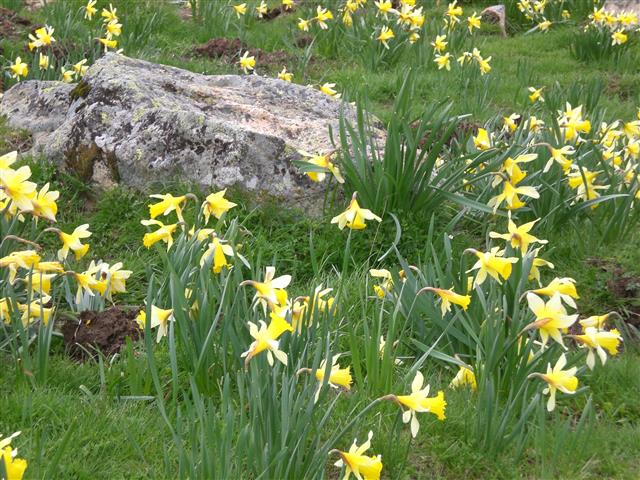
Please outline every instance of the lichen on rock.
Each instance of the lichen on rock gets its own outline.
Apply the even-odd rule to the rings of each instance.
[[[82,82],[74,86],[58,82],[29,81],[19,83],[6,93],[0,104],[0,114],[6,115],[9,125],[27,129],[34,134],[34,151],[75,171],[83,177],[102,184],[119,181],[125,184],[142,188],[150,184],[179,177],[208,189],[238,186],[254,192],[283,198],[290,204],[304,205],[306,201],[322,196],[322,187],[312,183],[293,166],[292,161],[298,159],[297,151],[326,152],[332,149],[328,128],[337,131],[341,111],[355,122],[355,112],[352,106],[331,98],[312,88],[254,75],[231,75],[209,76],[109,53],[91,66]],[[382,138],[385,133],[378,128],[377,133]]]

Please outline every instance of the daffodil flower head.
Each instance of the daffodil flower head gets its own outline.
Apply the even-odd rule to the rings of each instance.
[[[351,367],[349,366],[342,368],[338,363],[340,354],[332,356],[329,371],[327,382],[329,386],[335,389],[339,389],[350,390],[352,382]],[[317,402],[324,381],[327,368],[327,360],[325,359],[320,364],[318,368],[315,372],[315,379],[319,382],[314,401]]]
[[[292,279],[291,275],[283,275],[275,278],[275,267],[270,266],[266,267],[264,280],[261,282],[250,280],[243,281],[240,286],[248,285],[252,286],[257,290],[254,299],[254,305],[262,304],[264,309],[268,306],[271,308],[274,306],[284,306],[287,301],[287,295],[286,290]]]
[[[214,234],[213,238],[207,249],[201,258],[200,265],[204,265],[206,261],[211,261],[213,272],[217,274],[221,272],[223,268],[229,268],[229,264],[226,257],[234,256],[234,251],[232,247],[221,240]]]
[[[19,211],[28,212],[32,210],[32,199],[35,194],[37,186],[36,184],[28,180],[31,176],[31,170],[29,166],[25,165],[16,170],[8,169],[0,170],[0,189],[11,201]]]
[[[173,314],[173,309],[162,309],[152,304],[151,309],[151,318],[149,327],[152,329],[157,328],[156,342],[159,343],[163,337],[167,336],[169,327],[169,322],[175,320]],[[146,324],[149,320],[147,319],[146,310],[140,310],[136,319],[136,321],[141,329],[144,329]]]
[[[530,309],[536,317],[535,321],[525,327],[525,330],[536,329],[540,332],[543,347],[546,345],[550,337],[564,348],[566,349],[561,333],[574,324],[577,319],[578,315],[568,315],[563,305],[560,295],[556,293],[546,302],[533,292],[527,294],[527,301]]]
[[[499,283],[501,283],[501,279],[506,280],[510,277],[512,269],[512,264],[517,263],[518,259],[514,257],[504,257],[504,250],[500,250],[499,247],[494,247],[488,252],[480,252],[474,249],[468,249],[467,251],[474,254],[478,259],[474,265],[467,273],[477,269],[478,271],[475,278],[474,285],[482,285],[486,279],[488,275],[495,279]]]
[[[457,293],[450,289],[443,289],[431,287],[425,287],[418,292],[418,294],[427,291],[432,292],[441,298],[441,312],[443,316],[447,313],[451,311],[451,304],[455,304],[461,306],[466,311],[471,301],[471,295],[462,295]]]
[[[357,439],[355,439],[348,452],[334,450],[329,453],[338,453],[341,458],[334,465],[340,468],[345,467],[345,475],[342,480],[348,480],[352,473],[359,480],[379,480],[383,466],[381,458],[381,455],[373,456],[368,456],[363,454],[371,447],[371,440],[373,436],[373,432],[369,431],[368,440],[358,447],[357,443]]]
[[[141,224],[145,226],[155,226],[159,227],[155,231],[146,233],[143,238],[143,245],[147,248],[149,248],[156,243],[160,241],[167,243],[167,249],[168,251],[173,244],[173,235],[178,227],[178,223],[166,225],[159,220],[151,219],[149,220],[142,220]]]
[[[581,347],[588,349],[586,363],[589,369],[593,370],[595,366],[595,353],[600,359],[603,366],[606,362],[607,352],[613,356],[617,355],[619,346],[622,341],[622,337],[617,329],[613,329],[609,331],[600,330],[594,327],[586,327],[582,335],[574,335],[573,338],[579,343]]]
[[[547,403],[547,410],[551,412],[555,409],[556,401],[556,390],[566,394],[575,394],[578,386],[578,379],[575,375],[577,371],[577,367],[573,367],[567,370],[563,370],[568,362],[564,353],[559,358],[553,368],[548,364],[546,374],[536,373],[533,374],[529,377],[539,377],[549,385],[543,390],[543,394],[549,394],[549,399]]]
[[[245,366],[257,355],[263,351],[267,351],[267,359],[270,366],[274,364],[274,357],[286,366],[288,361],[287,354],[279,349],[279,341],[277,340],[282,333],[288,330],[281,325],[281,321],[287,322],[276,315],[272,320],[273,328],[270,324],[269,328],[264,321],[260,321],[260,327],[251,322],[248,322],[250,334],[254,340],[251,344],[248,350],[242,353],[240,357],[245,358]]]
[[[187,199],[186,195],[175,197],[170,193],[165,194],[154,194],[150,195],[150,198],[158,199],[162,201],[149,205],[149,210],[150,218],[154,219],[159,216],[166,216],[175,211],[179,221],[184,223],[184,219],[182,213],[182,209]]]
[[[63,245],[58,251],[58,258],[62,263],[67,257],[68,253],[70,250],[74,252],[76,260],[78,260],[84,256],[88,251],[90,245],[80,242],[84,239],[88,238],[92,235],[89,229],[89,224],[84,224],[75,228],[71,234],[59,231],[58,235]]]
[[[205,223],[208,223],[210,216],[213,215],[216,219],[220,219],[224,213],[237,206],[238,205],[225,199],[226,189],[222,190],[208,195],[202,205],[202,209],[205,219]]]
[[[477,383],[476,378],[474,373],[471,369],[464,366],[460,366],[459,370],[453,380],[449,384],[450,388],[457,388],[463,386],[469,386],[474,393],[477,389]]]
[[[373,220],[381,222],[381,218],[371,212],[370,210],[361,208],[357,201],[357,192],[354,192],[348,208],[342,213],[331,220],[332,224],[337,223],[340,230],[344,229],[345,226],[353,230],[360,230],[366,228],[365,220]]]
[[[575,279],[567,277],[561,278],[556,277],[546,286],[538,289],[532,290],[533,293],[546,296],[551,297],[557,294],[568,305],[576,309],[577,307],[574,299],[580,299],[575,286]]]
[[[243,70],[245,74],[253,71],[256,65],[256,61],[254,56],[250,56],[248,51],[245,51],[239,61],[240,66]]]
[[[546,244],[548,240],[541,240],[529,233],[533,227],[539,220],[539,219],[526,223],[520,226],[516,225],[511,218],[511,212],[509,212],[508,219],[508,232],[503,234],[495,232],[489,232],[490,238],[501,239],[510,243],[511,247],[515,249],[519,249],[524,256],[527,252],[529,247],[532,243]]]
[[[389,395],[383,398],[392,400],[398,403],[403,409],[403,422],[407,423],[411,422],[410,428],[412,437],[415,438],[419,430],[419,421],[417,417],[417,413],[431,412],[441,421],[445,420],[445,411],[447,403],[444,399],[444,393],[440,390],[436,397],[429,398],[430,386],[424,384],[424,378],[421,372],[417,371],[411,385],[411,393],[408,395]]]

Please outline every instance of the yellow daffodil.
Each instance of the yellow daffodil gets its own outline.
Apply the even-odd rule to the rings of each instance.
[[[391,0],[380,0],[378,1],[374,1],[374,5],[375,5],[377,9],[376,16],[381,15],[386,19],[388,19],[388,13],[394,13],[393,5]]]
[[[572,337],[584,348],[588,348],[586,363],[589,369],[593,370],[595,366],[595,353],[600,359],[603,366],[606,362],[607,352],[612,356],[617,355],[619,346],[622,338],[618,330],[614,329],[610,331],[603,331],[593,327],[587,327],[582,335],[573,335]]]
[[[31,287],[31,291],[36,293],[41,296],[50,295],[51,291],[51,281],[58,275],[55,273],[46,273],[36,270],[34,270],[25,280],[30,287]]]
[[[307,162],[321,168],[326,169],[326,171],[332,173],[338,183],[344,183],[344,179],[338,167],[330,160],[331,154],[313,154],[300,150],[299,152],[302,156],[308,158]],[[310,171],[305,173],[313,182],[321,182],[327,177],[325,172]]]
[[[552,22],[546,19],[544,19],[544,20],[538,23],[537,27],[540,31],[545,32],[547,32],[551,26],[552,24]]]
[[[286,290],[292,279],[291,275],[284,275],[274,278],[275,274],[275,267],[269,265],[266,269],[264,280],[261,282],[250,280],[243,281],[240,286],[249,285],[256,289],[254,300],[263,305],[263,307],[284,306],[287,298]]]
[[[226,257],[229,256],[234,256],[233,248],[228,244],[224,243],[216,236],[214,236],[211,242],[201,258],[200,265],[204,265],[206,261],[211,261],[213,272],[217,274],[221,272],[223,268],[229,268],[229,264]]]
[[[17,452],[9,446],[3,446],[0,450],[1,459],[3,463],[3,470],[7,476],[7,480],[22,480],[27,467],[27,460],[17,457]]]
[[[546,173],[551,167],[554,162],[558,163],[562,168],[565,173],[568,171],[572,164],[572,161],[565,157],[568,155],[573,155],[575,151],[574,147],[568,145],[557,149],[549,146],[551,156],[544,168],[542,173]]]
[[[342,389],[350,391],[352,382],[351,367],[349,366],[343,368],[338,364],[339,354],[332,356],[329,371],[329,376],[327,382],[330,387],[336,389]],[[324,381],[327,368],[327,360],[325,359],[320,364],[315,373],[316,380],[318,381],[318,385],[315,396],[314,402],[317,402]],[[311,369],[299,369],[298,374],[305,372],[311,373]]]
[[[474,249],[468,249],[467,251],[474,254],[478,259],[474,265],[467,273],[477,269],[478,271],[474,281],[474,285],[481,285],[486,279],[488,275],[495,279],[498,283],[501,283],[500,278],[506,280],[510,277],[512,269],[512,264],[517,263],[518,259],[514,257],[503,257],[504,253],[498,247],[494,247],[488,252],[481,252]]]
[[[280,71],[278,75],[278,79],[288,82],[292,82],[293,78],[293,74],[289,72],[288,72],[286,67],[283,67],[282,71]]]
[[[152,304],[151,311],[150,329],[157,328],[156,342],[159,343],[163,337],[167,336],[169,327],[169,321],[175,321],[173,314],[173,309],[162,309]],[[147,322],[146,310],[140,310],[136,319],[136,321],[141,329],[144,329]]]
[[[361,208],[358,203],[356,198],[358,192],[354,192],[348,208],[342,213],[331,220],[332,224],[337,223],[340,230],[344,229],[345,226],[353,230],[353,229],[357,230],[364,229],[366,226],[365,220],[373,220],[381,222],[381,218],[371,212],[370,210]]]
[[[245,51],[239,61],[240,66],[243,70],[245,74],[248,74],[249,72],[254,70],[256,63],[255,56],[250,56],[248,51]]]
[[[265,1],[261,0],[260,4],[255,7],[256,8],[256,12],[259,18],[261,18],[268,13],[268,7]]]
[[[541,102],[545,101],[543,96],[542,95],[542,91],[543,91],[545,87],[540,87],[542,88],[537,89],[534,87],[528,87],[528,91],[530,92],[529,99],[532,103],[536,103],[537,101]]]
[[[516,131],[518,125],[517,121],[522,117],[518,114],[514,113],[507,117],[503,117],[504,126],[503,129],[507,131],[512,133]]]
[[[41,53],[39,55],[39,69],[42,70],[46,70],[49,68],[50,64],[50,59],[48,55]]]
[[[285,10],[291,10],[293,7],[293,0],[282,0],[282,6],[284,9]]]
[[[586,328],[593,327],[597,329],[603,329],[608,320],[612,313],[608,313],[606,314],[597,316],[591,316],[585,319],[579,320],[580,325],[581,325],[584,331]]]
[[[628,38],[628,37],[624,32],[624,30],[620,29],[613,33],[611,37],[612,39],[612,46],[621,45],[627,42]]]
[[[2,175],[0,175],[0,188],[4,193],[13,203],[18,210],[23,211],[32,211],[32,200],[36,191],[36,184],[27,180],[31,177],[31,171],[30,167],[25,165],[15,170],[10,169],[6,170],[2,170]]]
[[[331,11],[321,6],[317,6],[315,19],[318,23],[321,29],[325,30],[328,29],[328,25],[326,21],[334,19]]]
[[[463,10],[461,6],[457,6],[457,0],[454,0],[453,2],[449,4],[446,12],[445,15],[448,16],[451,22],[459,22],[459,17],[463,14]]]
[[[31,40],[31,44],[36,48],[39,48],[45,46],[50,46],[53,42],[57,42],[53,36],[54,30],[51,26],[45,26],[35,30],[35,37],[29,33],[29,39]]]
[[[440,53],[444,52],[448,43],[446,40],[446,35],[437,35],[434,41],[430,43],[432,47],[433,47],[435,52]]]
[[[445,69],[449,71],[451,70],[451,64],[450,60],[452,55],[448,52],[443,55],[437,54],[436,54],[434,58],[434,62],[438,65],[438,70]]]
[[[32,214],[36,217],[43,218],[52,222],[56,221],[55,217],[58,209],[56,202],[59,197],[59,191],[49,191],[49,182],[42,187],[42,188],[32,199]]]
[[[477,389],[477,384],[475,375],[471,369],[461,365],[456,375],[449,385],[450,388],[457,388],[463,386],[469,386],[474,393]]]
[[[600,197],[598,190],[609,188],[603,185],[595,185],[594,182],[600,172],[592,172],[586,169],[575,169],[575,170],[567,174],[567,181],[570,188],[576,190],[576,200],[580,200],[587,201],[596,199]],[[595,208],[599,204],[595,204],[590,207]]]
[[[503,192],[489,200],[488,206],[493,207],[494,214],[504,201],[506,204],[506,208],[510,210],[518,209],[526,205],[520,200],[518,195],[522,195],[537,199],[539,198],[539,194],[535,188],[530,186],[515,186],[509,181],[502,182],[503,188]]]
[[[386,294],[390,293],[393,288],[393,281],[391,272],[385,269],[370,269],[369,273],[372,277],[377,278],[381,278],[383,279],[382,283],[373,287],[376,294],[379,298],[384,298]]]
[[[538,154],[524,154],[516,157],[515,159],[511,157],[507,157],[500,168],[500,172],[504,172],[508,177],[509,182],[514,186],[521,182],[525,178],[527,174],[521,169],[519,165],[524,163],[528,163],[538,158]],[[497,175],[491,185],[494,187],[501,183],[504,179],[501,175]]]
[[[491,138],[486,130],[482,128],[479,128],[477,134],[473,138],[473,142],[475,147],[480,150],[486,150],[491,148]]]
[[[153,194],[149,196],[152,198],[162,200],[157,203],[149,205],[149,210],[150,218],[153,219],[161,215],[166,216],[175,210],[178,220],[181,222],[185,222],[182,213],[182,209],[187,199],[186,195],[175,197],[172,194],[169,193],[165,194]]]
[[[118,44],[117,40],[115,40],[108,38],[98,38],[98,40],[104,47],[104,51],[106,52],[110,49],[116,49]]]
[[[41,259],[40,255],[34,250],[25,250],[21,251],[12,252],[7,256],[0,258],[0,268],[9,268],[9,284],[14,284],[18,269],[21,268],[28,270],[37,268]]]
[[[147,248],[149,248],[157,242],[162,241],[167,244],[167,250],[173,245],[173,234],[176,230],[179,224],[166,224],[154,219],[150,220],[142,220],[141,224],[145,226],[158,226],[159,228],[155,231],[146,233],[143,238],[143,245]]]
[[[541,240],[529,233],[533,227],[539,220],[539,219],[527,223],[520,226],[516,225],[511,218],[511,212],[509,212],[508,221],[508,232],[504,234],[496,233],[498,232],[490,232],[489,235],[491,238],[502,239],[511,243],[512,248],[521,250],[522,256],[527,253],[529,245],[533,243],[546,244],[548,240]]]
[[[334,83],[324,83],[324,84],[320,86],[320,91],[325,94],[329,96],[337,99],[341,97],[341,93],[340,95],[334,88],[336,84]]]
[[[566,107],[564,112],[560,112],[561,114],[557,120],[566,141],[571,141],[580,138],[579,133],[589,133],[591,129],[591,122],[582,118],[582,105],[574,108],[567,101]]]
[[[363,454],[371,447],[371,440],[373,436],[373,432],[369,431],[368,440],[360,446],[357,445],[357,439],[355,439],[348,452],[333,450],[329,453],[336,453],[340,455],[341,459],[337,461],[334,465],[340,468],[345,467],[345,474],[342,480],[348,480],[352,473],[359,480],[379,480],[383,466],[380,455],[374,456],[367,456]]]
[[[385,48],[389,49],[389,46],[387,42],[395,37],[393,30],[386,26],[383,26],[379,35],[377,38],[384,46]]]
[[[567,304],[575,309],[577,306],[574,299],[580,299],[575,286],[575,280],[569,277],[561,278],[556,277],[547,286],[531,291],[536,294],[551,297],[557,294]]]
[[[547,344],[549,337],[564,347],[562,332],[575,323],[578,315],[568,315],[562,303],[562,300],[559,294],[554,295],[546,303],[535,293],[530,292],[526,294],[529,308],[536,316],[536,320],[525,327],[525,330],[531,329],[535,329],[539,330],[543,348]]]
[[[73,70],[68,70],[63,66],[61,66],[62,81],[66,83],[70,83],[73,82],[75,73]]]
[[[42,321],[45,326],[47,325],[55,310],[55,307],[48,308],[44,306],[49,303],[52,297],[44,296],[35,300],[28,304],[23,305],[18,303],[18,307],[22,314],[21,319],[22,323],[25,328],[33,321]]]
[[[443,316],[447,313],[451,311],[451,304],[455,304],[461,306],[466,311],[471,301],[471,295],[461,295],[451,290],[442,289],[430,287],[424,287],[417,293],[419,294],[426,291],[432,292],[441,298],[441,312]]]
[[[232,7],[236,14],[237,18],[241,18],[240,17],[245,15],[247,11],[247,4],[245,3],[240,3],[242,4],[232,5]]]
[[[12,170],[11,166],[17,161],[17,151],[13,151],[6,154],[0,156],[0,174],[4,170]]]
[[[480,29],[481,25],[481,18],[474,12],[472,15],[467,18],[467,27],[469,31],[470,34],[472,34],[474,29]]]
[[[410,423],[411,436],[415,438],[419,430],[419,422],[417,417],[417,413],[431,412],[441,421],[445,420],[445,411],[447,403],[444,399],[444,395],[443,391],[439,391],[436,397],[428,397],[430,389],[429,385],[424,386],[424,378],[421,372],[417,371],[411,385],[411,393],[408,395],[390,395],[382,397],[396,402],[403,408],[403,423]]]
[[[242,353],[241,357],[245,359],[245,366],[257,355],[263,351],[267,351],[267,358],[269,366],[273,366],[274,362],[274,357],[286,366],[288,361],[287,354],[279,349],[279,343],[278,338],[286,331],[293,332],[293,327],[284,319],[277,315],[272,315],[270,323],[268,327],[264,321],[260,321],[260,328],[252,322],[248,322],[251,337],[255,339],[254,340],[247,351]]]
[[[539,285],[541,285],[540,274],[540,268],[543,267],[554,269],[554,264],[537,256],[541,248],[537,248],[534,252],[535,257],[532,262],[528,280],[533,280],[537,281]]]
[[[301,19],[303,18],[298,18],[297,28],[300,30],[308,33],[311,22],[311,20]]]
[[[83,224],[78,227],[70,234],[60,231],[57,232],[63,245],[58,251],[58,258],[62,263],[67,257],[69,250],[74,252],[76,260],[78,260],[86,254],[89,248],[89,244],[82,244],[80,240],[88,238],[91,236],[88,224]]]
[[[558,390],[566,394],[574,394],[578,386],[578,380],[575,375],[577,371],[577,367],[573,367],[567,370],[563,370],[567,363],[565,354],[563,353],[558,360],[553,368],[548,364],[546,374],[535,373],[529,377],[538,377],[545,381],[549,386],[543,390],[543,394],[550,394],[546,409],[550,412],[555,409],[556,399],[556,391]]]
[[[109,22],[105,26],[107,34],[107,38],[111,39],[114,37],[120,36],[122,32],[122,24],[118,23],[118,20],[114,20]]]
[[[202,205],[202,211],[205,218],[205,223],[208,223],[210,216],[213,215],[216,219],[220,219],[223,215],[231,209],[238,205],[224,198],[226,193],[226,189],[222,190],[208,195]]]
[[[112,4],[109,4],[109,9],[104,8],[101,12],[101,17],[103,17],[105,23],[107,23],[118,20],[117,13],[117,9],[113,8]]]
[[[95,7],[97,0],[88,0],[88,3],[83,7],[84,13],[84,18],[88,20],[92,20],[93,16],[97,13],[97,9]]]

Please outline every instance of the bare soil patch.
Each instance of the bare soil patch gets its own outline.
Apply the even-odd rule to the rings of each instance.
[[[141,337],[142,333],[135,321],[136,310],[125,311],[116,307],[101,312],[91,311],[85,311],[81,313],[79,319],[68,319],[62,327],[62,331],[67,351],[70,356],[78,360],[86,360],[96,355],[98,351],[109,357],[118,352],[126,344],[126,337],[136,341]]]

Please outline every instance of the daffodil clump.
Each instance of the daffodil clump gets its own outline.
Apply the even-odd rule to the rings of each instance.
[[[96,307],[112,300],[114,294],[126,292],[126,281],[132,272],[124,269],[121,262],[110,265],[102,261],[92,261],[83,271],[80,260],[89,252],[89,244],[84,242],[92,235],[87,224],[79,226],[71,232],[65,232],[54,226],[46,227],[33,239],[27,237],[42,222],[55,224],[58,205],[59,192],[50,190],[49,183],[40,188],[29,180],[31,173],[30,167],[26,165],[16,168],[17,152],[11,152],[0,157],[0,208],[3,213],[3,231],[5,235],[1,250],[0,269],[8,273],[6,281],[12,288],[13,294],[1,299],[3,323],[10,325],[14,316],[18,315],[24,328],[41,321],[46,326],[55,315],[57,307],[52,300],[56,284],[67,292],[65,299],[74,312]],[[47,254],[37,242],[42,235],[57,237],[60,247],[57,251]],[[75,285],[75,295],[70,294]]]
[[[57,41],[54,35],[56,29],[48,24],[28,34],[27,48],[32,58],[24,58],[20,56],[16,56],[13,62],[7,67],[12,78],[19,81],[29,78],[30,72],[32,77],[51,78],[48,72],[59,71],[59,79],[66,83],[70,83],[81,80],[89,69],[89,59],[83,58],[76,61],[68,58],[60,58],[53,54],[54,45]],[[110,51],[122,52],[118,48],[118,39],[122,34],[123,26],[117,14],[117,9],[110,4],[108,8],[103,8],[99,16],[102,20],[100,36],[94,39],[105,52]],[[84,18],[88,22],[93,21],[94,16],[98,18],[97,0],[88,0],[86,4],[80,8]],[[37,69],[31,67],[37,65]]]

